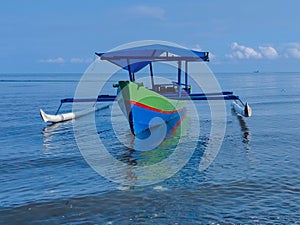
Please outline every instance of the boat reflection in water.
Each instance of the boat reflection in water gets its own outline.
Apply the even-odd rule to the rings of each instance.
[[[257,161],[257,160],[253,155],[251,152],[251,148],[250,144],[251,138],[251,134],[250,130],[247,125],[245,120],[241,115],[237,114],[236,114],[234,110],[232,110],[232,114],[235,115],[239,123],[241,131],[242,131],[242,142],[244,145],[244,149],[246,153],[247,157],[250,161]]]
[[[95,116],[99,137],[104,142],[108,136],[110,141],[104,143],[106,150],[118,161],[110,163],[111,171],[119,171],[119,173],[112,176],[111,172],[109,175],[119,182],[129,186],[149,185],[160,182],[172,176],[182,168],[190,159],[198,143],[200,129],[199,128],[199,120],[196,108],[192,101],[187,101],[184,108],[176,113],[172,119],[166,121],[159,117],[155,117],[147,124],[148,128],[142,132],[133,135],[128,128],[128,122],[116,101],[112,106],[111,113],[106,122],[103,116],[101,120],[102,127]],[[121,164],[117,162],[124,162],[122,170],[118,169]],[[118,168],[112,169],[115,165]],[[121,173],[126,173],[126,181],[125,175]],[[106,130],[109,126],[111,129]]]
[[[164,122],[157,126],[147,130],[144,132],[136,136],[132,136],[132,147],[136,152],[136,158],[140,159],[139,164],[146,165],[156,163],[164,159],[169,156],[180,142],[180,140],[186,133],[186,131],[188,120],[186,116],[186,111],[184,111],[181,116],[177,117],[166,123]]]
[[[238,115],[237,116],[238,120],[241,128],[241,130],[243,133],[243,143],[248,144],[249,144],[251,136],[251,134],[249,128],[248,128],[246,123],[243,117]]]
[[[193,149],[187,149],[189,144],[186,140],[188,137],[186,133],[190,120],[184,113],[182,116],[157,126],[153,127],[137,136],[131,135],[130,145],[131,145],[127,152],[124,152],[120,158],[121,161],[128,164],[127,177],[128,181],[133,185],[149,184],[156,183],[173,175],[187,162],[193,153]]]
[[[235,110],[233,108],[232,110],[232,115],[236,117],[239,123],[240,127],[241,130],[243,135],[243,139],[242,142],[248,145],[251,139],[251,133],[247,125],[245,120],[241,115],[237,114]]]
[[[62,147],[62,144],[66,144],[70,142],[72,140],[74,140],[73,131],[73,122],[74,121],[70,120],[62,123],[54,123],[50,124],[47,126],[42,130],[43,138],[44,154],[49,154],[53,149],[57,149]]]

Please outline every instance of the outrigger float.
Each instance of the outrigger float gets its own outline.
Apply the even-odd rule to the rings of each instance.
[[[117,101],[123,113],[127,117],[132,134],[136,135],[148,129],[152,119],[157,117],[161,119],[160,121],[168,122],[181,117],[185,112],[185,105],[187,100],[232,100],[232,106],[236,113],[245,117],[251,117],[252,110],[247,102],[243,103],[239,96],[234,95],[233,92],[227,91],[211,93],[192,93],[191,86],[188,81],[188,65],[192,62],[209,62],[209,53],[185,49],[177,47],[157,44],[143,46],[102,53],[96,53],[100,60],[106,60],[128,71],[129,79],[120,81],[113,86],[117,89],[117,95],[100,95],[96,98],[80,99],[69,98],[63,99],[55,115],[46,114],[43,110],[40,110],[41,118],[46,122],[50,122],[54,123],[74,119],[96,110],[100,110],[108,107],[108,105],[100,108],[96,108],[75,113],[58,114],[63,103],[86,102],[108,102]],[[168,84],[158,84],[154,83],[153,65],[157,62],[177,62],[178,67],[177,82],[173,82]],[[142,83],[136,82],[135,74],[147,66],[149,67],[151,82],[151,88],[147,89]],[[184,73],[184,83],[181,74]],[[185,66],[183,73],[183,65]],[[159,124],[151,124],[155,126]]]

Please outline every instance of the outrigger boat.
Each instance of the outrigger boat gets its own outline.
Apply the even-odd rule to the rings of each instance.
[[[177,47],[158,44],[152,44],[150,45],[130,48],[102,53],[96,53],[100,60],[105,60],[114,64],[127,71],[129,76],[129,80],[122,80],[113,86],[117,89],[117,95],[100,95],[95,99],[78,99],[70,98],[62,99],[56,115],[50,115],[41,110],[40,113],[45,122],[59,122],[75,118],[77,113],[58,114],[60,108],[63,103],[84,102],[107,102],[117,100],[122,111],[128,120],[130,129],[133,135],[137,135],[150,128],[149,125],[156,126],[163,121],[167,123],[174,120],[180,122],[180,120],[186,112],[185,107],[187,100],[233,100],[232,107],[239,114],[246,117],[251,117],[252,111],[248,103],[243,103],[239,97],[228,91],[209,93],[193,93],[190,85],[188,81],[188,65],[192,62],[209,62],[209,53],[185,49]],[[153,64],[163,62],[177,62],[177,81],[167,84],[158,84],[154,83]],[[151,83],[151,88],[146,88],[143,83],[137,82],[135,78],[136,73],[148,66],[149,67]],[[153,118],[161,118],[154,123]],[[85,113],[79,112],[80,117]],[[182,78],[184,72],[184,83]]]

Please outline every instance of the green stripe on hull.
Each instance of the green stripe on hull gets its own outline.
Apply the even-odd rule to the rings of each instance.
[[[122,90],[122,94],[125,101],[134,101],[163,111],[171,111],[178,110],[184,107],[186,104],[184,101],[169,99],[153,91],[149,90],[144,87],[142,83],[135,83],[128,81],[120,81],[119,83],[120,87]]]

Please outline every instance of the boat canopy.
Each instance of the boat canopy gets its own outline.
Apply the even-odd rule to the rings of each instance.
[[[96,53],[100,58],[102,60],[106,60],[117,65],[126,70],[130,73],[134,73],[139,71],[152,62],[167,61],[176,61],[180,62],[184,61],[186,62],[205,61],[209,61],[209,52],[202,52],[178,47],[159,44],[153,44],[144,46],[130,48],[102,53]]]

